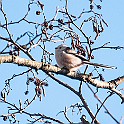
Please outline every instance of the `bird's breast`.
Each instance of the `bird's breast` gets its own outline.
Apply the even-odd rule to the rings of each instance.
[[[58,54],[57,52],[56,56],[55,54],[56,60],[58,64],[61,68],[63,67],[67,67],[65,68],[69,69],[79,66],[77,65],[81,65],[82,61],[81,59],[71,54],[68,54],[63,52]]]

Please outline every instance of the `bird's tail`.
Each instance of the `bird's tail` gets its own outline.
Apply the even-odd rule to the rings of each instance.
[[[84,64],[91,65],[98,67],[111,69],[116,69],[116,67],[114,66],[105,65],[96,63],[94,63],[87,61],[83,61]]]

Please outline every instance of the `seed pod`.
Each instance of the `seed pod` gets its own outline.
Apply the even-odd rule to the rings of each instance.
[[[46,34],[46,30],[44,28],[42,31],[43,34]]]
[[[63,21],[63,19],[58,19],[58,21],[60,24],[64,24]]]
[[[40,11],[36,11],[36,15],[40,15],[42,13]]]
[[[97,5],[97,9],[101,9],[102,8],[101,5]]]
[[[51,30],[53,30],[53,25],[51,23],[49,26],[50,31]]]
[[[91,55],[91,59],[94,59],[94,57],[95,56]]]
[[[90,5],[90,9],[93,10],[94,6],[92,5]]]
[[[4,116],[3,119],[5,121],[7,121],[8,117],[6,116]]]
[[[48,22],[44,21],[44,26],[47,27],[48,27]]]
[[[25,45],[20,46],[24,49],[27,49],[27,46]]]

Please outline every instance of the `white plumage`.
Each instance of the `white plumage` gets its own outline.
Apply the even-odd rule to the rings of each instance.
[[[78,54],[73,50],[67,46],[63,44],[59,45],[59,46],[55,48],[55,56],[57,63],[58,64],[60,68],[66,68],[71,71],[75,71],[81,67],[81,66],[85,64],[90,65],[97,66],[95,67],[109,68],[113,68],[115,67],[111,66],[100,64],[90,62],[83,56]]]

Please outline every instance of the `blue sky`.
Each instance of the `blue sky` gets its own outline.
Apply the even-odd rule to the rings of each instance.
[[[77,96],[75,95],[67,89],[61,86],[50,78],[47,78],[49,86],[45,88],[46,92],[46,97],[43,98],[41,103],[38,98],[27,110],[32,113],[42,113],[48,116],[54,117],[59,119],[62,121],[67,122],[64,117],[62,113],[56,116],[59,111],[61,111],[73,104],[80,102]],[[99,0],[95,0],[97,3],[102,5],[102,9],[96,11],[103,14],[103,18],[105,19],[109,26],[105,27],[105,31],[101,35],[95,43],[94,46],[100,46],[107,42],[110,42],[109,46],[124,46],[124,15],[123,17],[124,7],[123,9],[124,2],[123,0],[115,1],[112,0],[104,1],[100,3]],[[124,56],[123,54],[124,50],[116,50],[102,49],[94,52],[95,59],[92,61],[100,63],[117,66],[119,68],[116,70],[104,70],[103,75],[106,81],[116,78],[123,75],[124,61]],[[26,87],[26,75],[24,76],[18,77],[11,81],[11,86],[13,89],[7,99],[7,100],[12,102],[18,104],[19,99],[21,99],[23,103],[27,98],[31,99],[35,93],[35,87],[33,83],[29,86],[30,93],[26,96],[24,94]],[[15,0],[11,1],[3,0],[3,7],[8,18],[8,22],[13,21],[18,21],[23,17],[27,10],[27,5],[29,1],[20,0],[20,1]],[[120,98],[116,95],[113,95],[105,104],[105,105],[114,117],[119,121],[124,114],[124,106],[121,102]],[[16,65],[4,64],[0,65],[0,69],[3,71],[0,71],[0,86],[1,84],[0,91],[4,86],[4,81],[9,78],[15,73],[17,74],[27,69],[23,67],[19,67]],[[55,15],[56,7],[60,8],[64,7],[64,0],[58,1],[60,0],[53,0],[55,1],[47,0],[40,1],[45,5],[44,10],[47,20],[51,19]],[[27,31],[35,32],[35,29],[33,25],[30,25],[24,22],[10,26],[9,27],[10,31],[13,35],[13,39],[15,40],[22,34]],[[69,12],[75,15],[79,15],[82,10],[89,8],[89,0],[85,1],[77,0],[69,0]],[[82,89],[83,95],[94,114],[97,109],[97,102],[99,107],[100,105],[93,95],[89,89],[85,83]],[[27,18],[32,21],[35,21],[39,23],[43,23],[43,17],[35,14],[37,10],[41,10],[36,5],[32,5],[31,10]],[[113,120],[109,115],[104,113],[105,111],[103,107],[99,113],[97,119],[103,124],[109,123],[116,124]],[[56,75],[59,79],[67,83],[77,89],[79,85],[78,81],[67,78],[63,76]],[[91,120],[84,108],[82,113],[78,115],[76,111],[73,116],[70,110],[68,116],[75,122],[79,122],[81,114],[86,114],[87,120]],[[48,42],[46,45],[46,49],[50,52],[54,53],[54,49],[59,43]],[[103,89],[99,89],[98,95],[101,100],[104,100],[108,94],[107,92],[108,90]],[[35,49],[31,52],[35,57],[37,61],[40,61],[42,51],[36,51]],[[21,120],[21,124],[26,123],[27,116],[23,115],[20,115],[16,117]],[[7,112],[6,106],[2,103],[0,103],[0,114]],[[92,31],[92,27],[89,26],[84,29],[88,36],[95,34],[90,34]],[[0,28],[0,35],[7,37],[6,31]],[[38,76],[41,80],[47,76],[40,71]],[[24,37],[21,42],[22,44],[28,40],[28,37]],[[55,65],[56,63],[54,56],[52,56],[52,64]],[[4,24],[3,16],[0,16],[0,22]],[[6,43],[1,42],[0,46],[3,47]],[[21,57],[28,57],[23,54],[21,54]],[[123,84],[118,88],[123,88],[124,84]],[[65,42],[70,45],[69,41]],[[95,87],[91,86],[95,91]],[[4,122],[2,123],[8,124],[8,122]],[[0,122],[3,120],[0,118]],[[77,25],[81,22],[79,21]],[[83,70],[83,67],[80,69]]]

